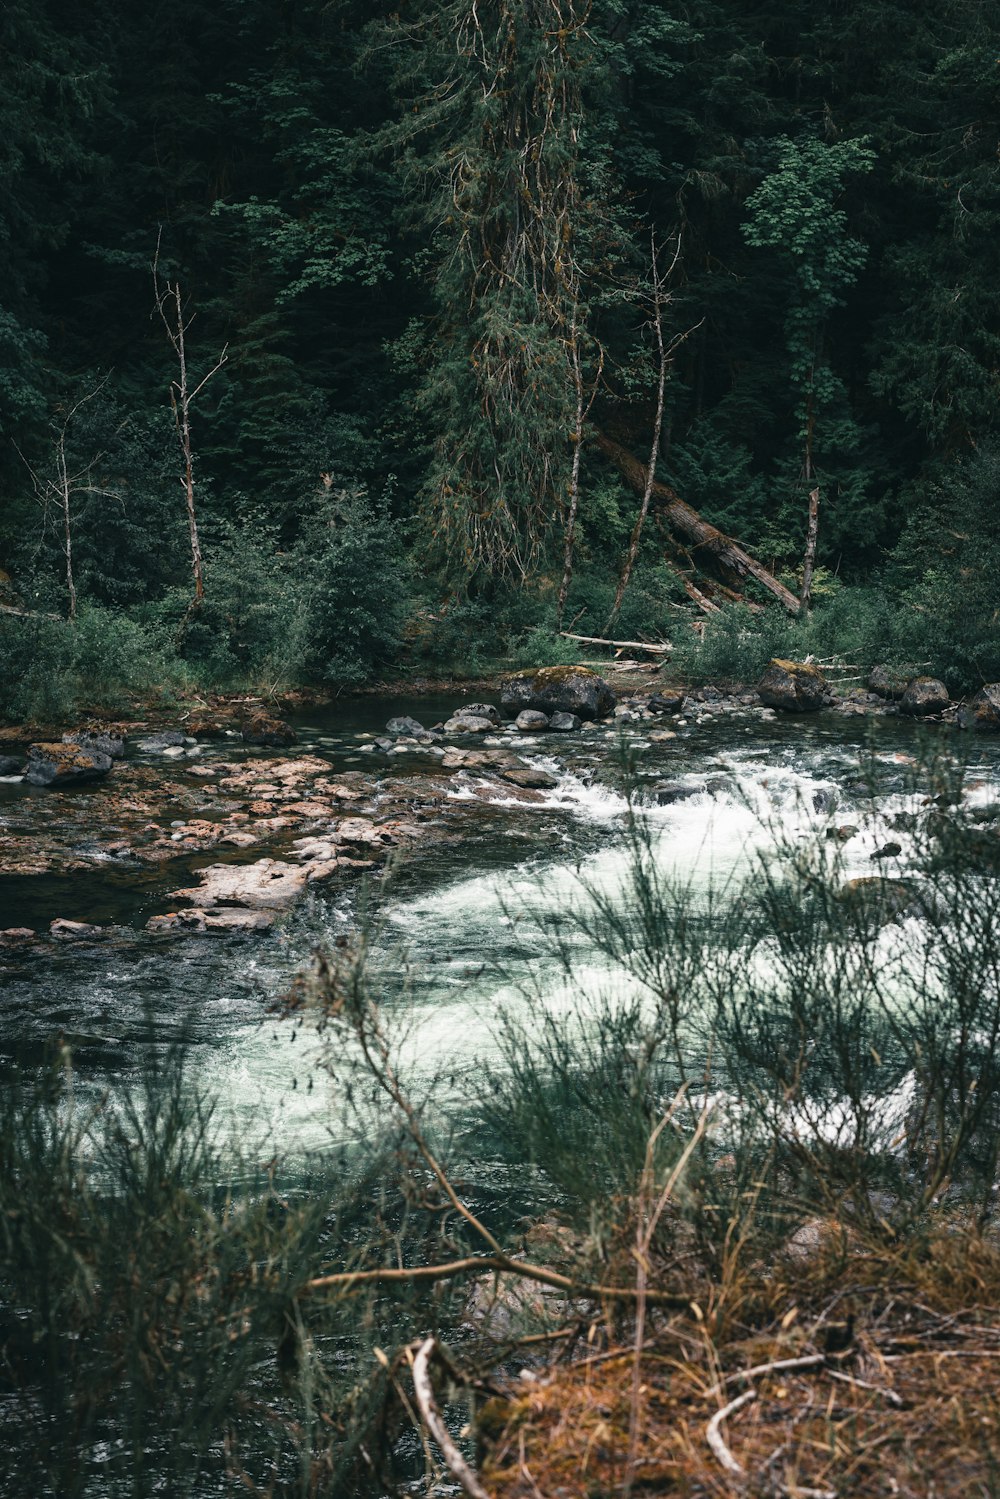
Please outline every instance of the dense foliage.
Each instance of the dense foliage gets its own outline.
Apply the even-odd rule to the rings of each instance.
[[[425,0],[400,8],[337,0],[276,7],[254,0],[136,10],[113,0],[6,5],[0,24],[0,172],[7,205],[0,237],[0,558],[8,603],[64,615],[89,606],[127,614],[184,676],[356,682],[418,642],[417,656],[468,654],[469,632],[454,621],[485,608],[472,646],[486,657],[553,623],[568,524],[576,547],[566,613],[597,634],[606,621],[639,502],[587,439],[602,429],[648,460],[658,380],[657,314],[668,363],[658,476],[795,585],[804,547],[809,490],[820,487],[819,568],[947,621],[974,617],[984,638],[998,602],[983,548],[996,502],[996,462],[976,458],[996,438],[1000,312],[995,249],[1000,190],[995,22],[983,0],[760,6],[749,0],[610,0],[589,9],[572,0]],[[159,245],[160,275],[183,296],[195,492],[204,556],[206,612],[190,617],[191,561],[170,386],[181,374],[155,307],[151,263]],[[652,516],[619,629],[673,634],[692,561]],[[982,680],[987,652],[929,625],[927,652],[963,686]],[[672,268],[660,306],[653,297],[650,236]]]

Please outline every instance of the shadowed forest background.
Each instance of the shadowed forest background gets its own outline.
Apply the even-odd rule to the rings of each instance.
[[[356,683],[402,661],[415,669],[561,659],[557,623],[583,634],[675,639],[717,671],[748,671],[779,647],[844,652],[860,666],[882,656],[928,665],[962,691],[996,677],[998,307],[998,57],[992,8],[978,0],[885,4],[533,0],[375,5],[221,0],[216,6],[15,3],[0,17],[0,162],[6,205],[0,241],[0,556],[6,609],[0,645],[13,715],[52,712],[128,685]],[[794,624],[752,577],[743,584],[676,531],[656,493],[641,528],[642,474],[655,447],[658,478],[799,596],[812,492],[820,496],[813,617]],[[178,298],[188,366],[190,405],[191,490],[204,560],[204,596],[195,608],[183,454],[171,406]]]

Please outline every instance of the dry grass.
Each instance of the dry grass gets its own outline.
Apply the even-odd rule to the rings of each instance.
[[[564,1353],[480,1414],[484,1483],[494,1499],[597,1499],[626,1494],[798,1496],[994,1496],[1000,1494],[1000,1250],[958,1219],[947,1219],[917,1245],[902,1249],[854,1244],[846,1257],[840,1234],[821,1235],[810,1252],[742,1269],[726,1286],[704,1286],[703,1319],[652,1317],[642,1358],[635,1467],[629,1468],[629,1430],[633,1407],[633,1350],[627,1339],[573,1361]],[[755,1392],[719,1429],[727,1450],[743,1473],[727,1473],[706,1439],[710,1418],[736,1397]],[[775,1361],[802,1358],[813,1366],[744,1377],[744,1372]]]

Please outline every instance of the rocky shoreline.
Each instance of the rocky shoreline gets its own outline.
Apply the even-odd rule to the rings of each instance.
[[[339,771],[319,752],[296,753],[294,728],[256,703],[226,704],[188,716],[181,727],[163,728],[149,721],[85,724],[59,737],[33,738],[11,729],[0,738],[0,774],[7,784],[37,787],[44,800],[8,801],[0,828],[0,874],[24,877],[144,873],[166,885],[175,870],[178,877],[144,927],[152,935],[256,933],[274,926],[311,887],[354,878],[383,864],[395,850],[420,848],[464,836],[463,819],[486,800],[541,801],[559,777],[522,752],[526,739],[533,751],[590,730],[613,742],[624,725],[637,724],[650,744],[676,739],[684,729],[723,714],[765,719],[824,710],[848,716],[897,714],[991,731],[1000,728],[1000,685],[987,686],[967,704],[951,704],[941,683],[881,671],[867,688],[836,689],[816,664],[773,661],[757,687],[709,684],[691,689],[661,686],[655,671],[615,672],[610,682],[586,667],[556,667],[512,674],[498,683],[494,701],[468,702],[442,723],[426,724],[412,717],[390,718],[382,735],[362,735],[358,750],[372,759],[371,769]],[[121,928],[52,916],[47,929],[11,926],[0,932],[0,945],[11,948],[47,941],[97,941],[120,934]],[[219,757],[218,749],[231,743],[244,758]]]

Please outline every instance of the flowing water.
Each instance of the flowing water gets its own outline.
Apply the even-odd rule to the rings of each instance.
[[[461,806],[483,790],[473,775],[454,779],[452,800],[463,813],[460,838],[413,851],[387,878],[373,877],[367,897],[360,886],[313,892],[279,930],[247,937],[197,936],[154,941],[142,926],[178,873],[95,868],[92,876],[22,876],[0,883],[0,926],[46,922],[55,915],[120,923],[132,933],[111,943],[47,945],[5,955],[0,970],[0,1018],[3,1053],[31,1065],[60,1034],[71,1044],[82,1087],[128,1086],[148,1049],[188,1032],[193,1078],[238,1137],[244,1158],[291,1157],[323,1148],[339,1127],[315,1032],[274,1018],[269,1007],[317,945],[357,929],[366,900],[375,987],[388,1014],[407,1025],[407,1064],[416,1072],[446,1069],[458,1089],[474,1095],[483,1058],[496,1055],[498,1019],[513,1008],[530,1024],[539,1004],[569,1014],[588,991],[606,993],[627,982],[574,920],[563,924],[574,955],[570,982],[542,931],[587,902],[586,890],[624,900],[630,859],[621,747],[633,760],[639,815],[648,821],[656,861],[685,880],[696,902],[719,888],[734,890],[775,843],[817,840],[832,826],[857,823],[860,831],[844,845],[845,875],[906,872],[911,846],[889,819],[916,804],[911,779],[918,738],[914,726],[895,719],[785,718],[691,712],[674,740],[654,743],[646,736],[664,720],[520,741],[519,752],[556,772],[559,784],[529,806],[491,785],[487,800]],[[457,705],[455,698],[365,702],[313,712],[297,725],[300,751],[326,757],[338,770],[378,766],[366,746],[392,713],[411,713],[430,725]],[[969,797],[1000,801],[1000,747],[938,728],[926,732],[935,753],[970,757]],[[9,826],[41,826],[48,815],[46,794],[11,782],[0,786],[0,817]],[[695,794],[658,806],[652,788],[665,781]],[[888,863],[872,864],[871,855],[891,838],[902,848]],[[877,817],[870,817],[869,776],[877,779]],[[86,842],[85,814],[81,812],[80,846]]]

